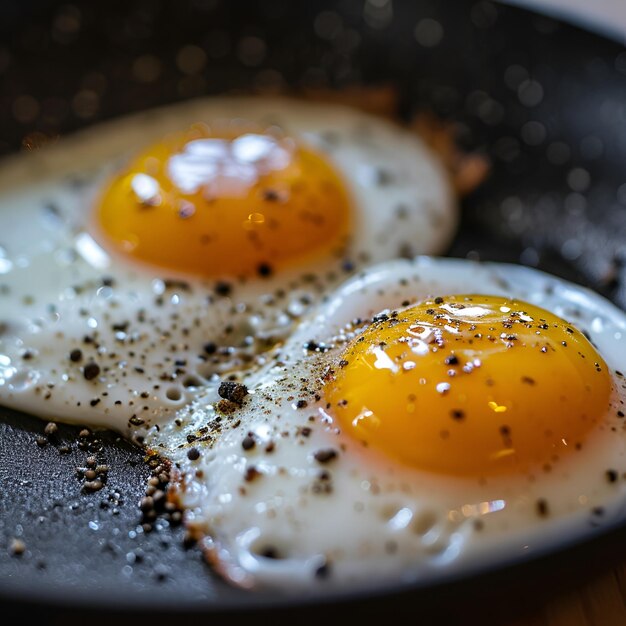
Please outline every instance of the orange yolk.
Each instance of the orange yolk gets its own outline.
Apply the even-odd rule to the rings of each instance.
[[[274,270],[340,251],[345,246],[350,225],[351,207],[345,186],[330,163],[317,153],[276,132],[253,129],[234,122],[215,129],[200,124],[151,146],[135,158],[125,170],[116,176],[105,190],[97,205],[96,228],[106,247],[131,256],[137,260],[178,272],[209,277],[265,275]]]
[[[344,431],[372,447],[417,469],[448,474],[482,476],[537,467],[546,470],[566,452],[581,447],[588,434],[606,416],[611,394],[611,379],[606,364],[583,334],[555,315],[527,303],[493,296],[459,295],[429,301],[376,320],[347,346],[325,390],[329,413]]]

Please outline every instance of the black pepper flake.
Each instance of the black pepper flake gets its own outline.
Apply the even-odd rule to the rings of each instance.
[[[317,479],[312,485],[311,489],[313,493],[319,495],[332,493],[333,487],[331,479],[331,475],[326,471],[321,471]]]
[[[247,433],[249,434],[242,440],[242,448],[247,451],[252,449],[255,447],[256,443],[254,438],[251,433]]]
[[[619,410],[617,412],[617,416],[621,418],[622,418],[626,415],[625,414],[623,411]]]
[[[318,343],[314,341],[307,341],[303,346],[305,350],[312,352],[318,352],[322,353],[326,352],[331,349],[326,345],[322,343]]]
[[[536,505],[537,514],[542,517],[546,517],[549,513],[549,509],[547,501],[544,499],[541,499],[537,500]]]
[[[445,301],[444,300],[442,297],[438,297],[434,299],[434,303],[437,304],[441,304]]]
[[[452,418],[459,421],[464,419],[465,417],[465,412],[459,409],[454,409],[450,411],[450,414]]]
[[[504,444],[508,447],[511,447],[512,443],[511,434],[511,430],[509,426],[507,425],[502,425],[499,430],[501,435],[503,439]]]
[[[192,461],[197,461],[200,457],[200,452],[198,448],[194,447],[193,447],[188,450],[187,455],[188,459]]]
[[[75,362],[80,362],[82,359],[82,351],[79,349],[75,349],[70,352],[69,357],[70,361]]]
[[[535,380],[532,378],[528,376],[522,376],[521,378],[521,382],[525,384],[532,385],[530,386],[535,385]]]
[[[218,281],[215,286],[214,290],[217,295],[225,297],[230,295],[232,291],[232,286],[230,283],[223,281]]]
[[[241,406],[244,399],[248,394],[248,390],[246,386],[240,383],[227,381],[223,381],[218,388],[218,393],[220,397]]]
[[[95,398],[90,401],[90,406],[93,407],[97,406],[101,401],[101,399],[99,398]]]
[[[306,400],[298,400],[296,404],[296,408],[300,409],[305,408],[309,405],[308,404]]]
[[[207,342],[209,343],[204,344],[203,349],[206,354],[211,355],[215,353],[217,349],[217,345],[216,344],[212,342]]]
[[[276,190],[269,188],[264,190],[263,189],[262,196],[265,201],[272,202],[277,202],[280,198],[280,194]]]
[[[445,361],[444,361],[446,365],[457,365],[459,362],[458,357],[453,354],[446,357]]]
[[[335,459],[338,455],[337,451],[331,448],[323,449],[319,450],[314,453],[314,457],[316,461],[322,464],[328,463]]]
[[[257,271],[260,277],[269,277],[272,273],[272,268],[269,264],[265,263],[258,264]]]
[[[378,186],[386,186],[393,182],[394,176],[392,172],[386,169],[382,168],[377,168],[375,171],[375,181]]]
[[[618,479],[618,473],[616,470],[610,469],[608,470],[607,470],[605,474],[608,482],[611,483],[615,483]]]
[[[91,361],[84,366],[83,371],[83,375],[86,380],[92,380],[97,377],[100,373],[100,367],[96,362]]]
[[[261,476],[261,472],[255,467],[251,466],[246,469],[244,476],[244,480],[247,482],[250,482],[256,479]]]

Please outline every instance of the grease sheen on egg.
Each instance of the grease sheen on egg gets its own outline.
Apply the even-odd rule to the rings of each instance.
[[[604,421],[611,391],[610,373],[602,358],[577,328],[539,307],[507,298],[476,295],[458,295],[429,300],[378,318],[346,348],[325,391],[330,416],[335,416],[342,429],[368,445],[419,469],[462,475],[520,472],[541,464],[549,465],[584,442],[590,431]]]

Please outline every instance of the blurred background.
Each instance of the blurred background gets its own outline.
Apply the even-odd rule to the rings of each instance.
[[[623,43],[626,35],[626,7],[623,0],[596,0],[592,2],[585,0],[503,0],[509,3],[539,11],[563,19],[613,38]]]
[[[26,0],[22,2],[3,2],[0,7],[0,155],[22,147],[31,148],[55,139],[57,135],[114,115],[200,95],[239,89],[277,90],[285,86],[336,86],[364,81],[395,81],[405,89],[422,85],[421,103],[437,109],[438,114],[449,115],[458,107],[465,76],[472,78],[476,87],[494,86],[502,77],[488,77],[501,47],[509,67],[515,59],[523,66],[551,60],[533,36],[535,30],[549,36],[558,26],[538,17],[532,24],[520,22],[514,39],[506,28],[495,42],[507,14],[490,2],[450,2],[391,0],[347,0],[292,3],[287,0],[240,0],[230,3],[219,0],[136,0],[101,3],[84,1]],[[510,0],[513,4],[530,5],[584,23],[592,13],[591,26],[619,27],[621,17],[626,33],[626,11],[616,10],[621,0],[597,0],[590,9],[582,0]],[[543,95],[534,83],[528,84],[526,109],[539,104]],[[529,67],[518,76],[509,73],[509,83],[520,85],[527,77]],[[483,103],[483,109],[491,109],[490,126],[495,126],[497,106]],[[520,54],[526,31],[530,30],[531,45]],[[489,30],[490,42],[486,45],[476,36]],[[619,69],[626,71],[626,55],[619,62]],[[407,76],[420,77],[408,86]],[[446,84],[457,82],[456,93]],[[461,23],[469,15],[470,23],[464,28]],[[545,68],[534,68],[538,74],[546,74]],[[486,71],[476,80],[482,64]],[[442,77],[434,86],[433,75]]]

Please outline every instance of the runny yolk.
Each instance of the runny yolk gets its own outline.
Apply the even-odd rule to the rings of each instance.
[[[325,390],[329,413],[343,430],[369,446],[417,469],[455,475],[480,476],[537,468],[548,471],[559,457],[584,445],[587,435],[606,417],[611,395],[611,377],[605,362],[581,332],[555,315],[527,303],[493,296],[459,295],[428,301],[391,315],[380,316],[346,347]]]
[[[214,128],[200,124],[148,147],[111,181],[103,193],[96,208],[96,235],[107,248],[129,255],[137,260],[181,273],[210,277],[266,275],[274,269],[290,266],[328,254],[338,253],[346,243],[350,225],[351,209],[348,194],[342,181],[331,164],[319,154],[272,129],[265,131],[234,122]]]

